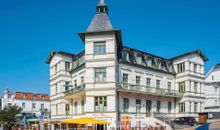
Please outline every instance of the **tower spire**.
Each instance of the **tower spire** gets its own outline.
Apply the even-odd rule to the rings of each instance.
[[[107,13],[108,15],[108,9],[107,5],[106,5],[104,0],[100,0],[99,4],[96,6],[97,10],[97,13]]]
[[[99,4],[97,5],[106,5],[104,0],[100,0]]]

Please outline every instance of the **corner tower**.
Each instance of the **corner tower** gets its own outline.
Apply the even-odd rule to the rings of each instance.
[[[117,71],[118,66],[117,59],[117,52],[118,48],[122,45],[121,35],[121,31],[114,29],[108,15],[108,7],[104,0],[101,0],[96,7],[96,13],[88,27],[86,31],[87,32],[79,33],[80,38],[81,38],[85,45],[85,78],[86,104],[85,111],[89,117],[100,118],[104,115],[111,118],[107,119],[103,116],[103,120],[107,120],[110,122],[117,122],[117,98],[116,86],[118,74]],[[116,123],[112,123],[110,127],[116,127]],[[94,112],[95,114],[98,117],[94,117]]]

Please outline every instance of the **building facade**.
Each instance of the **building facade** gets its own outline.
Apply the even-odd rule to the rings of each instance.
[[[211,70],[210,70],[206,76],[205,83],[205,93],[206,97],[205,106],[205,111],[208,112],[220,112],[220,64],[215,65]]]
[[[22,108],[22,114],[31,115],[33,115],[37,117],[41,115],[43,111],[50,111],[50,106],[49,95],[45,94],[35,94],[31,93],[17,92],[14,93],[9,91],[7,88],[6,90],[4,90],[3,96],[1,100],[2,100],[2,109],[3,109],[7,106],[15,105],[21,108]]]
[[[139,126],[153,125],[154,123],[150,117],[155,114],[162,113],[174,116],[197,116],[197,113],[203,112],[205,99],[204,92],[204,62],[208,60],[206,56],[199,50],[194,51],[169,59],[151,54],[124,46],[122,40],[122,35],[120,30],[114,29],[108,16],[108,6],[101,0],[97,7],[97,12],[86,31],[78,34],[85,45],[85,49],[78,54],[74,54],[61,51],[52,51],[49,55],[46,62],[50,65],[50,88],[51,110],[51,121],[63,120],[72,118],[89,117],[104,120],[112,123],[107,128],[115,128],[121,126],[128,125],[132,127]]]

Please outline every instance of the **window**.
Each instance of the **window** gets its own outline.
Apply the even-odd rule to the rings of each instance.
[[[11,98],[11,94],[8,94],[7,97],[9,100]]]
[[[128,74],[123,74],[123,83],[126,84],[128,83]]]
[[[140,76],[136,76],[136,85],[140,85],[141,76],[140,78]]]
[[[81,102],[81,113],[84,113],[84,104],[85,104],[83,99]]]
[[[185,93],[185,82],[180,82],[179,85],[179,93]]]
[[[136,99],[136,112],[139,113],[141,112],[141,100],[140,99]]]
[[[56,111],[56,115],[58,115],[58,105],[56,103],[55,107]]]
[[[70,86],[70,82],[66,81],[64,86],[66,91],[69,90]]]
[[[185,63],[183,62],[184,63],[177,64],[177,72],[180,73],[185,71]]]
[[[81,85],[85,84],[84,83],[84,77],[81,77]]]
[[[95,68],[95,82],[101,82],[99,83],[104,82],[106,81],[106,68]]]
[[[150,113],[152,108],[152,101],[150,100],[146,100],[146,113]]]
[[[69,115],[70,113],[70,105],[68,104],[67,103],[65,107],[66,113],[66,115]]]
[[[105,42],[103,43],[94,43],[94,54],[96,55],[105,54],[106,52],[106,46]]]
[[[54,69],[55,75],[58,71],[57,66],[57,63],[54,67]]]
[[[55,94],[57,94],[58,93],[58,89],[57,84],[54,85],[55,89]]]
[[[192,103],[191,101],[189,104],[189,111],[191,114],[192,109],[191,111]]]
[[[44,110],[44,104],[41,104],[41,110]]]
[[[95,97],[95,111],[99,112],[103,112],[107,111],[107,97],[106,96],[103,96],[99,97]]]
[[[128,62],[130,62],[129,56],[129,52],[127,51],[123,51],[122,55],[123,59],[124,60]]]
[[[147,78],[146,81],[146,85],[147,87],[151,87],[151,78]]]
[[[160,92],[160,80],[156,80],[156,91],[159,92]]]
[[[23,101],[22,105],[22,109],[25,109],[25,103]]]
[[[156,68],[161,69],[162,68],[162,64],[161,61],[158,60],[156,63]]]
[[[198,68],[198,65],[196,64],[194,64],[194,72],[197,72]]]
[[[77,108],[77,102],[74,103],[74,107],[75,109],[74,114],[77,114],[78,113]]]
[[[198,103],[196,101],[194,104],[194,112],[198,112]]]
[[[171,82],[167,82],[167,88],[170,93],[171,90]]]
[[[151,67],[153,63],[151,62],[153,62],[153,58],[152,57],[148,57],[150,58],[147,58],[147,66]]]
[[[168,102],[168,113],[171,113],[172,106],[172,102]]]
[[[70,69],[70,62],[65,62],[65,71],[69,71]]]
[[[194,92],[196,92],[197,94],[198,90],[198,82],[194,82]]]
[[[147,92],[151,92],[151,78],[147,78],[146,81],[146,90]]]
[[[32,103],[32,108],[35,109],[36,108],[36,104],[34,103]]]
[[[135,58],[137,64],[142,64],[142,56],[140,55],[136,55]]]
[[[77,87],[77,80],[74,80],[74,87]]]
[[[214,76],[212,74],[211,78],[212,76],[212,80],[214,80]]]
[[[127,98],[123,98],[123,112],[126,112],[127,114],[129,107],[129,99]]]
[[[160,113],[161,106],[161,102],[159,101],[157,101],[157,102],[156,106],[157,104],[156,108],[156,112],[159,113]]]
[[[185,112],[185,103],[179,103],[179,112],[181,113]]]

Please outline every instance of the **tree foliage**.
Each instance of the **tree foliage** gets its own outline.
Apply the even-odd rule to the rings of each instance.
[[[0,122],[1,122],[5,125],[6,129],[11,129],[11,128],[16,121],[16,115],[21,113],[22,109],[17,106],[13,105],[14,106],[8,106],[4,108],[4,109],[0,111]]]

